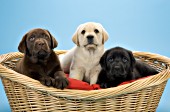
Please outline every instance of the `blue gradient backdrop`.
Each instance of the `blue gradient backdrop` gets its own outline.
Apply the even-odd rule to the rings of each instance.
[[[38,27],[47,29],[55,36],[59,43],[59,46],[55,49],[71,49],[74,45],[71,39],[72,35],[76,29],[79,24],[90,21],[98,22],[102,24],[108,32],[110,36],[109,40],[106,42],[105,47],[110,48],[118,45],[134,51],[143,51],[155,53],[170,57],[169,47],[170,39],[170,0],[83,0],[85,1],[77,0],[13,0],[1,0],[0,3],[0,54],[3,54],[11,52],[16,52],[19,43],[23,35],[28,31],[33,28],[37,28]],[[170,82],[168,82],[156,112],[170,112]],[[0,83],[0,112],[9,112],[11,111],[1,82]]]

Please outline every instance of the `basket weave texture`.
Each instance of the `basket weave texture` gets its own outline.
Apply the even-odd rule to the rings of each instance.
[[[133,52],[134,56],[139,59],[147,63],[160,72],[160,73],[150,77],[143,79],[138,80],[134,82],[120,86],[112,88],[97,90],[88,91],[80,90],[75,90],[67,89],[61,90],[51,87],[47,87],[43,85],[38,81],[30,78],[24,75],[18,73],[13,70],[16,64],[24,55],[20,53],[17,52],[13,53],[5,54],[0,56],[0,76],[4,86],[5,91],[7,95],[10,106],[12,110],[18,112],[24,111],[51,112],[69,112],[73,111],[82,112],[86,111],[89,112],[98,112],[102,111],[111,112],[115,111],[120,112],[129,112],[152,111],[150,112],[156,111],[159,102],[165,86],[167,81],[170,76],[170,59],[161,55],[144,52]],[[62,50],[58,50],[55,54],[62,54],[67,51]]]

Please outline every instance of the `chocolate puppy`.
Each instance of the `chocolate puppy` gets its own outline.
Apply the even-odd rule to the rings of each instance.
[[[58,57],[53,50],[58,44],[54,37],[50,34],[50,32],[44,29],[39,29],[34,29],[25,34],[22,39],[18,47],[18,50],[23,53],[24,53],[24,57],[17,63],[15,70],[18,72],[28,76],[34,79],[38,80],[43,84],[47,86],[52,86],[59,89],[63,89],[68,86],[68,81],[60,65],[60,63]]]
[[[157,74],[158,72],[150,66],[142,61],[136,60],[135,59],[131,51],[128,50],[120,47],[117,47],[107,50],[101,58],[100,60],[100,64],[102,68],[102,69],[99,75],[97,83],[98,84],[102,87],[100,88],[106,88],[118,86],[120,84],[125,81],[136,79],[147,76]]]

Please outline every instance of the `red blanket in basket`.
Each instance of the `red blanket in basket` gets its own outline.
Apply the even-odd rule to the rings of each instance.
[[[100,86],[97,84],[90,85],[89,83],[74,79],[68,77],[68,75],[67,75],[69,82],[69,84],[67,88],[69,89],[73,89],[84,90],[95,90],[100,89]]]
[[[96,90],[101,89],[99,85],[97,84],[95,84],[91,85],[85,82],[79,80],[73,79],[68,77],[69,76],[67,73],[68,80],[69,80],[69,84],[67,88],[70,89],[85,90]],[[137,80],[130,80],[131,81],[126,81],[120,84],[121,85],[127,84],[133,82]],[[143,77],[146,78],[148,77]],[[139,78],[142,79],[144,78]],[[140,79],[136,79],[138,80]]]

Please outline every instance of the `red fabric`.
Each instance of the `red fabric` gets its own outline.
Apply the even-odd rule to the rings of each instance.
[[[69,81],[69,84],[67,88],[70,89],[85,90],[96,90],[101,89],[99,85],[97,84],[89,85],[91,84],[82,81],[70,78],[69,77],[68,73],[67,75],[66,75]],[[136,81],[136,80],[129,80],[131,81],[126,81],[122,83],[119,85],[118,86],[130,83]],[[142,77],[144,78],[139,78],[141,79],[148,78],[146,77]],[[136,79],[138,80],[140,79]]]
[[[101,89],[99,85],[97,84],[95,84],[91,85],[85,82],[79,80],[73,79],[68,77],[68,74],[67,76],[69,81],[69,84],[67,88],[69,89],[73,89],[84,90],[94,90]]]
[[[129,80],[131,81],[127,81],[123,82],[120,84],[118,86],[126,84],[131,83],[137,80]],[[147,76],[142,78],[136,79],[138,80],[148,78],[150,76]]]

